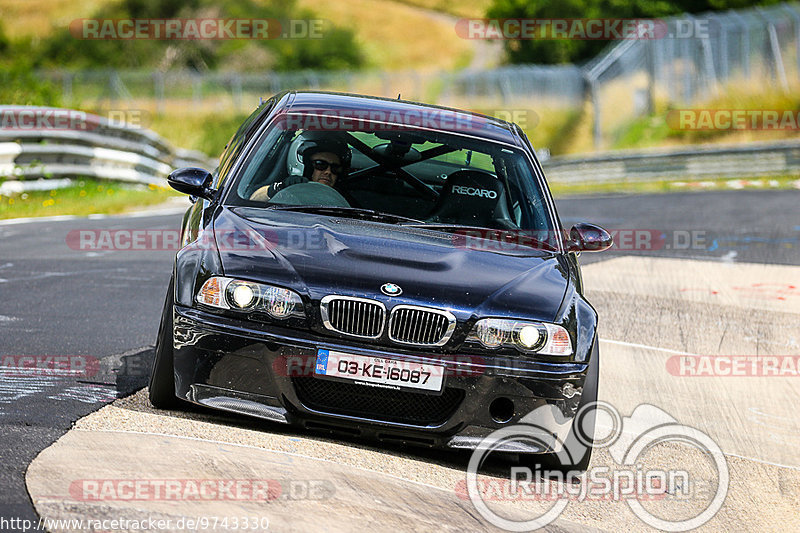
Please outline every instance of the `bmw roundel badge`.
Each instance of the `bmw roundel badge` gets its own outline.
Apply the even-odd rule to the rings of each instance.
[[[397,296],[403,293],[401,287],[393,283],[386,283],[381,286],[381,290],[385,295],[390,296]]]

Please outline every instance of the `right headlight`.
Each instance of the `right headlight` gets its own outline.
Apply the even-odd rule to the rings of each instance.
[[[275,286],[234,279],[221,276],[213,276],[206,281],[198,292],[196,298],[197,303],[217,308],[248,312],[263,312],[276,319],[285,319],[293,316],[298,317],[304,317],[302,300],[298,294],[288,289]]]
[[[480,343],[484,347],[490,349],[497,349],[503,347],[512,347],[523,353],[556,356],[570,356],[573,352],[571,339],[566,329],[555,324],[540,322],[533,322],[509,319],[488,318],[479,320],[466,340]]]

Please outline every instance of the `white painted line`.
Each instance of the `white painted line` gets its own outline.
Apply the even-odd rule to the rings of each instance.
[[[729,457],[734,457],[746,460],[781,468],[795,470],[800,471],[800,466],[786,465],[769,461],[737,454],[722,451],[723,455]],[[634,439],[640,436],[640,432],[631,431],[627,431],[623,429],[621,432],[622,433],[630,435],[634,437]]]
[[[55,221],[74,220],[80,218],[80,217],[73,215],[59,215],[61,216],[39,217],[29,217],[8,219],[4,220],[0,220],[0,225],[10,225],[27,223],[32,222],[44,222]]]
[[[80,386],[70,387],[63,390],[54,395],[48,396],[48,399],[57,400],[73,400],[90,404],[111,402],[117,398],[117,393],[115,389],[112,385],[82,385]]]
[[[699,354],[696,354],[668,349],[652,346],[641,344],[615,340],[609,339],[605,339],[601,338],[600,342],[630,347],[639,348],[668,353],[679,355],[695,356]]]
[[[184,207],[178,207],[167,209],[154,209],[132,213],[124,215],[119,215],[120,217],[129,218],[141,218],[145,217],[167,215],[182,214],[186,212],[190,205],[190,204]]]
[[[724,455],[738,458],[755,462],[777,467],[787,469],[795,470],[800,472],[800,467],[782,464],[750,457],[732,453],[723,452]]]

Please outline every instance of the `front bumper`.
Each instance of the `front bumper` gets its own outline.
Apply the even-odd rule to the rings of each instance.
[[[305,428],[385,441],[402,442],[427,446],[473,449],[488,435],[498,429],[519,423],[521,418],[545,404],[555,407],[560,416],[554,418],[545,429],[555,435],[565,436],[577,409],[588,366],[584,363],[544,363],[522,359],[480,358],[372,345],[321,336],[316,333],[233,319],[192,308],[174,306],[174,362],[176,395],[191,402]],[[410,391],[388,391],[314,376],[314,365],[318,349],[426,363],[445,367],[443,390],[439,396]],[[556,451],[532,446],[528,449],[496,450],[535,453]],[[568,383],[575,389],[566,397],[564,385]]]

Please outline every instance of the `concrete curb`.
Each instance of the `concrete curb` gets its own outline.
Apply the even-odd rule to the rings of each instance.
[[[217,527],[210,530],[224,530],[221,521],[227,518],[230,528],[237,517],[259,521],[257,530],[283,531],[422,530],[456,531],[496,530],[476,513],[469,501],[460,499],[454,492],[402,479],[382,473],[300,455],[226,443],[166,435],[107,431],[78,430],[69,432],[39,455],[27,470],[26,483],[37,513],[48,520],[83,520],[82,528],[67,524],[48,528],[52,531],[84,531],[97,525],[105,529],[116,519],[121,530],[135,531],[134,521],[160,521],[158,531],[183,531],[198,529],[197,520],[218,521]],[[558,521],[544,530],[554,532],[596,531],[583,526]],[[205,499],[190,489],[196,486],[206,486]],[[509,509],[507,516],[528,519],[517,510]],[[228,493],[220,488],[219,482],[230,483]],[[166,482],[179,489],[168,492]],[[193,528],[188,527],[190,520],[196,520]]]

